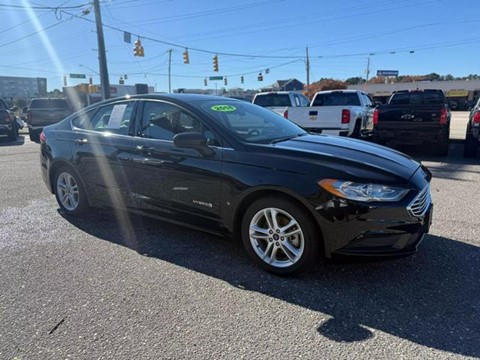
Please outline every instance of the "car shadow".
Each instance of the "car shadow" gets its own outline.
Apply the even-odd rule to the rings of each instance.
[[[12,141],[8,140],[8,138],[6,137],[0,137],[0,146],[20,146],[24,144],[25,142],[25,137],[21,135],[19,135],[19,136],[16,140]]]
[[[320,336],[342,343],[368,341],[374,338],[378,330],[424,346],[466,356],[480,357],[480,301],[480,248],[454,239],[428,235],[415,256],[395,260],[370,262],[361,261],[333,262],[319,261],[313,270],[297,277],[279,277],[269,274],[258,268],[249,260],[240,243],[227,238],[221,238],[143,217],[132,215],[118,216],[123,219],[119,222],[111,212],[96,211],[83,218],[63,217],[76,227],[98,238],[126,247],[143,255],[165,261],[222,280],[237,288],[262,294],[330,316],[326,321],[319,320],[316,330]]]

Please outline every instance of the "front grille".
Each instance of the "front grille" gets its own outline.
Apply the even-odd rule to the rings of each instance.
[[[427,185],[413,200],[407,207],[408,212],[415,217],[423,217],[431,204],[430,185]]]

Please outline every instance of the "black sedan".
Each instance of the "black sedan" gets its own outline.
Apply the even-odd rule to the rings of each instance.
[[[55,196],[61,209],[68,215],[80,215],[92,207],[120,208],[216,234],[240,236],[247,251],[254,261],[268,271],[278,274],[291,274],[304,270],[315,262],[319,254],[329,257],[336,255],[400,256],[413,253],[429,228],[432,211],[429,184],[432,175],[421,164],[398,152],[382,146],[348,138],[309,134],[291,122],[268,110],[242,101],[220,97],[180,94],[176,95],[145,95],[111,99],[88,107],[45,129],[41,135],[41,168],[46,185]],[[118,212],[113,211],[111,216],[120,216]]]

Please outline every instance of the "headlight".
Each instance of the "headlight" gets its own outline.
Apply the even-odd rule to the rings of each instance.
[[[357,183],[348,181],[344,181],[336,179],[325,179],[318,182],[319,185],[333,195],[350,200],[368,202],[376,201],[387,202],[394,202],[403,198],[409,190],[408,189],[378,184],[371,184]]]

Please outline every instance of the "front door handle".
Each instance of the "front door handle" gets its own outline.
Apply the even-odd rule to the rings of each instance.
[[[84,145],[88,143],[88,140],[86,139],[82,139],[76,138],[78,139],[74,139],[74,143],[77,145]]]
[[[146,154],[150,154],[154,152],[155,151],[155,147],[146,147],[142,145],[138,145],[137,147],[136,145],[136,149],[139,153]]]

